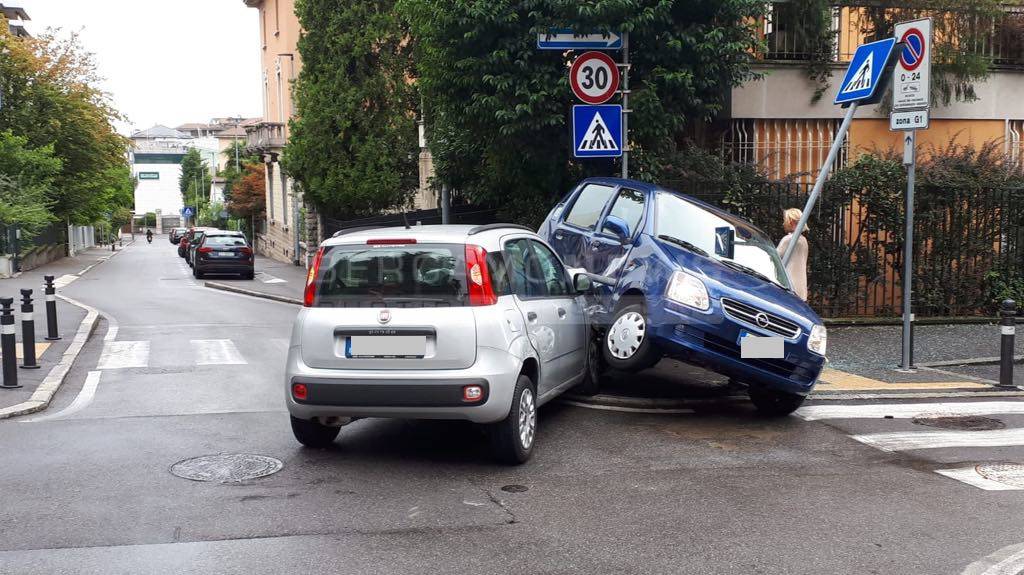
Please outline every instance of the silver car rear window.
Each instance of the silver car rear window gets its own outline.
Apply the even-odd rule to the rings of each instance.
[[[466,286],[465,246],[460,244],[409,244],[405,245],[345,245],[328,247],[324,253],[317,279],[317,289],[313,307],[377,307],[383,305],[391,307],[447,307],[468,305]]]

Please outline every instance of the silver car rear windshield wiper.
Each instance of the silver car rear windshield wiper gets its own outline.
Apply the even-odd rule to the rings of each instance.
[[[774,284],[782,286],[765,275],[749,267],[731,260],[719,259],[718,261],[726,266]]]
[[[703,256],[707,257],[709,254],[704,250],[691,243],[673,236],[664,234],[662,234],[657,236],[657,238],[674,244],[678,246]]]

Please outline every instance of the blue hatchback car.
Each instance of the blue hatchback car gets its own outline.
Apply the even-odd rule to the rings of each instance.
[[[797,409],[814,386],[825,362],[826,330],[819,316],[791,290],[788,275],[774,246],[762,231],[740,218],[698,200],[650,183],[616,178],[592,178],[583,181],[552,210],[538,232],[571,267],[582,268],[612,284],[598,287],[603,360],[612,368],[633,372],[652,366],[666,355],[719,372],[748,387],[751,400],[761,412],[782,416]]]

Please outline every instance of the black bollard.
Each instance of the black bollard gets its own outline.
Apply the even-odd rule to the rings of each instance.
[[[1000,324],[1001,339],[1000,362],[1000,372],[999,387],[1013,387],[1013,371],[1014,351],[1016,304],[1014,300],[1007,299],[1003,301],[999,312],[1001,317]]]
[[[3,309],[0,313],[0,353],[2,353],[2,367],[3,381],[1,387],[7,389],[21,388],[17,381],[18,375],[17,367],[16,348],[15,320],[12,310],[14,298],[0,298],[0,305]]]
[[[45,284],[45,290],[44,288],[47,320],[48,334],[45,339],[49,341],[61,340],[58,331],[56,301],[56,289],[53,284],[54,276],[44,276]]]
[[[34,309],[32,298],[33,289],[21,289],[22,301],[21,309],[22,315],[22,330],[23,362],[20,367],[24,369],[39,369],[40,367],[37,362],[35,346]]]

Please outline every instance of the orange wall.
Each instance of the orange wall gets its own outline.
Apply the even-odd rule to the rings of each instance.
[[[997,141],[1005,138],[1005,122],[1001,120],[975,120],[931,119],[930,129],[917,131],[917,146],[918,154],[926,153],[932,148],[945,146],[955,138],[957,142],[963,144],[972,143],[976,145],[991,141]],[[890,131],[888,119],[859,119],[853,121],[850,128],[851,161],[859,155],[877,150],[884,151],[890,149],[902,153],[902,133]]]
[[[265,81],[263,90],[264,110],[263,116],[265,121],[286,123],[292,115],[293,101],[291,91],[291,84],[297,77],[301,68],[301,61],[298,53],[297,44],[301,31],[297,16],[295,15],[294,0],[265,0],[258,5],[262,58],[262,65]],[[280,71],[280,82],[277,78]]]

